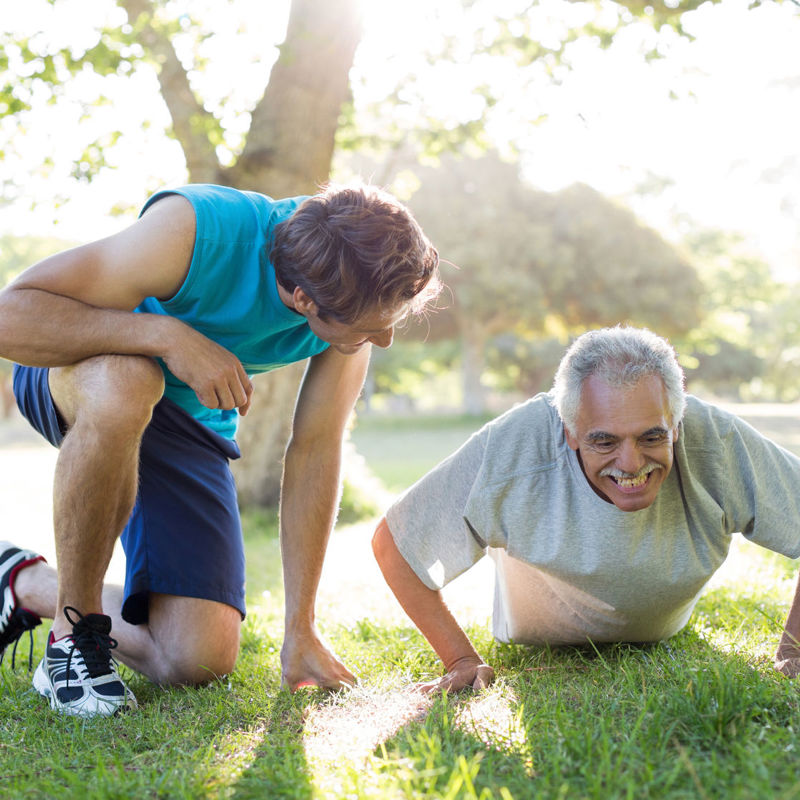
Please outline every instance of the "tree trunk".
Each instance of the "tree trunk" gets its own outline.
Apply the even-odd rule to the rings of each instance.
[[[307,362],[300,362],[255,378],[253,401],[250,412],[241,420],[237,440],[244,458],[233,463],[240,505],[249,505],[270,506],[276,504],[279,496],[283,456],[289,433],[297,389]],[[253,412],[258,417],[251,419]]]
[[[301,194],[311,194],[328,178],[340,111],[349,93],[349,73],[360,34],[360,27],[355,0],[294,0],[284,44],[264,95],[254,112],[246,146],[239,160],[224,176],[225,182],[240,188],[263,192],[277,198]],[[238,441],[244,457],[233,464],[241,504],[276,505],[279,495],[283,456],[290,429],[293,409],[303,367],[281,369],[258,378],[250,412],[241,420]]]
[[[341,109],[349,94],[349,74],[361,32],[357,0],[293,0],[286,36],[263,97],[254,111],[244,151],[228,175],[231,185],[266,193],[278,197],[314,192],[328,178]]]
[[[481,379],[484,371],[485,363],[485,335],[481,326],[470,318],[460,320],[461,338],[463,407],[465,413],[473,415],[483,414],[486,410],[486,391]]]
[[[221,169],[212,146],[197,120],[208,114],[192,94],[186,73],[175,53],[167,32],[154,21],[152,0],[119,0],[132,21],[139,24],[140,40],[159,66],[160,90],[172,117],[174,132],[185,153],[191,182],[214,182],[262,192],[275,198],[314,193],[319,185],[328,179],[340,112],[349,92],[349,74],[361,32],[358,0],[293,0],[286,37],[262,98],[254,109],[245,147],[235,166]],[[282,462],[297,391],[303,368],[299,366],[281,369],[257,379],[253,402],[247,417],[242,419],[238,439],[244,458],[233,464],[242,503],[276,504],[278,499]]]

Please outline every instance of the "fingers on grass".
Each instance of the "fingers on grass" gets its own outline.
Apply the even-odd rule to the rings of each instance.
[[[491,684],[494,679],[494,672],[493,668],[487,665],[483,665],[477,669],[475,679],[472,684],[472,688],[477,691],[487,688]]]
[[[788,677],[795,678],[800,674],[800,657],[796,658],[789,658],[776,660],[774,665],[776,669]]]

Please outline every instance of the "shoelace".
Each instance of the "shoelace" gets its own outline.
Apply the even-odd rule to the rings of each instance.
[[[18,645],[23,634],[27,631],[29,638],[29,647],[28,670],[32,671],[32,657],[34,644],[32,631],[39,623],[38,621],[34,622],[31,613],[24,609],[20,609],[17,613],[17,619],[21,628],[20,634],[14,640],[12,652],[12,660],[11,662],[12,670],[15,670],[16,666],[15,658]],[[0,666],[3,663],[5,651],[0,654]]]
[[[76,648],[82,657],[88,673],[93,678],[112,673],[109,663],[113,661],[110,651],[118,646],[117,641],[104,632],[93,628],[88,619],[72,606],[65,606],[64,611],[65,617],[73,626],[73,645],[70,649],[66,665],[67,685],[69,687],[69,675],[72,658]],[[69,612],[74,613],[79,619],[73,619]]]

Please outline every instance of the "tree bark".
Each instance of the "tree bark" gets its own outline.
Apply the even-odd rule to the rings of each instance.
[[[241,420],[237,439],[243,458],[232,463],[240,505],[274,506],[278,501],[282,471],[283,456],[289,434],[298,386],[304,373],[306,362],[300,362],[254,378],[255,389],[249,414]]]
[[[190,180],[194,182],[213,182],[265,193],[276,198],[312,193],[328,179],[341,107],[349,95],[349,74],[361,32],[358,0],[293,0],[285,40],[263,96],[253,112],[245,148],[234,166],[222,170],[213,147],[196,120],[208,114],[193,94],[187,76],[167,35],[153,24],[152,0],[117,0],[140,31],[140,40],[158,66],[161,91],[172,117],[174,134],[184,149]],[[244,457],[233,465],[242,504],[275,505],[278,500],[283,457],[303,365],[278,370],[256,379],[256,389],[250,411],[241,422],[238,440]]]
[[[239,188],[263,192],[275,197],[314,193],[329,175],[340,111],[349,94],[349,73],[361,32],[356,0],[294,0],[280,56],[272,71],[268,85],[254,112],[244,151],[235,165],[223,175],[224,181]],[[278,501],[284,449],[289,435],[294,404],[303,368],[282,368],[256,379],[256,389],[250,411],[241,421],[238,439],[243,458],[233,464],[241,504],[275,505]]]
[[[243,153],[230,171],[231,182],[237,186],[277,196],[314,192],[328,178],[341,108],[349,96],[349,73],[361,34],[361,24],[356,0],[293,0],[285,39],[264,94],[252,114],[252,121]]]

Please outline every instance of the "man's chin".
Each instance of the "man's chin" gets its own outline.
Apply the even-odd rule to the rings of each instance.
[[[364,344],[350,345],[343,345],[331,344],[331,348],[343,355],[353,355],[357,353],[363,349]]]
[[[643,498],[634,498],[628,497],[620,498],[616,495],[610,498],[615,506],[620,510],[624,512],[631,512],[643,510],[650,506],[655,501],[655,496]]]

